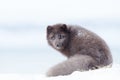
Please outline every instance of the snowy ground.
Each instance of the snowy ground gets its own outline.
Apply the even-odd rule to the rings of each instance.
[[[111,68],[104,68],[96,70],[91,71],[81,72],[76,71],[74,72],[70,75],[65,76],[51,77],[46,77],[45,75],[41,74],[0,74],[0,80],[119,80],[120,78],[120,74],[119,76],[120,72],[120,65],[115,65]]]

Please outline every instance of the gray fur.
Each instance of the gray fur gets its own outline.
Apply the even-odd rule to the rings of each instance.
[[[113,62],[111,53],[109,49],[104,40],[99,37],[99,36],[92,32],[86,29],[81,27],[82,26],[77,26],[62,24],[54,24],[56,25],[48,26],[47,29],[47,38],[48,42],[52,47],[60,52],[68,58],[69,59],[53,67],[47,72],[47,76],[51,76],[66,75],[71,74],[72,72],[77,70],[82,71],[86,71],[90,69],[95,69],[106,66],[110,65]],[[61,36],[64,35],[64,37]]]
[[[85,55],[76,55],[63,62],[58,64],[59,65],[57,65],[53,67],[47,72],[47,76],[53,76],[66,75],[70,74],[74,71],[82,71],[89,70],[91,68],[91,69],[94,68],[91,64],[91,67],[90,65],[92,62],[94,65],[95,61],[93,60],[94,59],[89,56]]]

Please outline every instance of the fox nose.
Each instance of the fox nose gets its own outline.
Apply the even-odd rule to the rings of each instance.
[[[58,44],[55,46],[60,47],[60,45]]]
[[[62,44],[58,44],[55,46],[60,47],[62,46]]]

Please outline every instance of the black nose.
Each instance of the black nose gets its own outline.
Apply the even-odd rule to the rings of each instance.
[[[58,44],[55,46],[60,47],[64,46],[62,45],[64,44]]]
[[[57,47],[59,47],[59,44],[57,44]]]

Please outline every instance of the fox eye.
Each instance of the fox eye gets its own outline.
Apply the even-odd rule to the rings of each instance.
[[[56,38],[53,36],[49,38],[52,40],[54,40]]]

